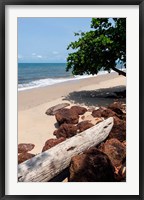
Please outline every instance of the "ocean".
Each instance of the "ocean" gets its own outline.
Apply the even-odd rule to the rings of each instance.
[[[35,88],[40,87],[44,87],[46,86],[55,84],[68,81],[77,80],[79,79],[91,77],[91,76],[86,75],[80,76],[73,76],[71,72],[72,71],[66,72],[66,63],[18,63],[18,91]]]
[[[66,63],[18,63],[18,91],[20,91],[35,88],[40,87],[44,87],[46,86],[55,84],[68,81],[72,81],[81,79],[86,78],[92,77],[92,75],[73,76],[71,72],[72,71],[66,72]],[[102,71],[98,73],[100,74],[104,74],[108,72]]]

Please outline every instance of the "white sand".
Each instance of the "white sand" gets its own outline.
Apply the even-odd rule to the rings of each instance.
[[[36,154],[41,152],[44,145],[47,139],[54,138],[53,131],[57,128],[57,124],[54,116],[49,116],[45,114],[46,110],[51,107],[60,103],[64,103],[66,102],[72,105],[74,104],[86,106],[92,106],[107,105],[115,100],[113,99],[103,98],[99,98],[95,95],[99,89],[110,88],[110,91],[114,91],[116,86],[125,87],[126,85],[126,77],[119,76],[115,73],[103,75],[92,78],[83,79],[78,81],[67,82],[47,87],[43,88],[40,88],[19,92],[18,97],[19,106],[18,117],[18,143],[31,143],[35,144],[35,148],[30,152]],[[85,119],[91,120],[91,113],[87,112],[85,115]]]

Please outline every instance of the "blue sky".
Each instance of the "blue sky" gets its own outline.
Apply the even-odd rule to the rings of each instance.
[[[91,18],[18,18],[18,62],[23,62],[42,63],[40,62],[49,63],[66,62],[66,59],[69,51],[67,49],[68,44],[73,41],[77,40],[77,37],[74,36],[74,32],[83,31],[88,31],[90,30]]]

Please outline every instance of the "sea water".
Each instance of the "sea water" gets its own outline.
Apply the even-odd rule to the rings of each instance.
[[[73,76],[71,71],[67,72],[66,71],[66,63],[19,63],[18,66],[18,89],[19,91],[23,90],[30,89],[38,87],[42,87],[59,83],[69,81],[85,78],[92,77],[87,75],[79,76]]]
[[[68,81],[73,81],[85,78],[93,77],[91,75],[73,76],[71,71],[67,72],[66,71],[66,63],[18,63],[18,91],[35,88],[39,87],[43,87],[51,85]],[[102,71],[97,75],[107,73],[106,71]]]

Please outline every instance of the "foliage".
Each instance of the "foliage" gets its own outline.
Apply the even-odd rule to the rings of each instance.
[[[113,19],[105,18],[92,18],[91,25],[92,30],[88,32],[75,33],[75,36],[78,36],[78,40],[70,43],[67,49],[71,49],[74,51],[71,53],[69,53],[67,60],[67,66],[66,70],[72,69],[72,73],[75,75],[81,75],[85,73],[90,74],[97,74],[102,68],[110,73],[111,69],[112,69],[118,72],[119,74],[126,75],[126,73],[116,68],[116,62],[123,63],[126,68],[126,19],[124,18],[111,18]]]

